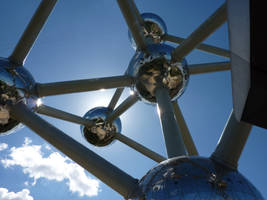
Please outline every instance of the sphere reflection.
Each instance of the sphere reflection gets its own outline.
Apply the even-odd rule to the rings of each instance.
[[[17,67],[11,63],[8,59],[0,58],[0,135],[6,135],[12,132],[19,127],[19,122],[11,117],[9,111],[7,110],[6,103],[9,102],[15,103],[19,101],[23,101],[29,108],[35,108],[36,104],[37,97],[30,95],[30,91],[34,86],[35,82],[31,74],[22,66]]]
[[[172,200],[176,199],[191,200],[193,199],[198,200],[215,200],[229,200],[263,200],[263,198],[254,186],[244,177],[237,171],[227,169],[224,167],[215,163],[210,159],[198,157],[179,157],[170,159],[163,162],[148,172],[139,182],[140,190],[138,200]]]
[[[156,103],[155,90],[158,84],[162,84],[169,90],[169,94],[172,100],[177,99],[183,93],[186,87],[189,77],[187,65],[185,58],[182,62],[171,63],[171,53],[174,48],[168,45],[162,44],[153,44],[148,46],[149,55],[141,51],[137,51],[131,61],[128,67],[127,74],[138,79],[133,89],[136,91],[142,100],[148,103]]]
[[[141,16],[144,22],[142,29],[144,35],[147,42],[151,44],[156,43],[160,43],[162,42],[161,37],[165,34],[167,33],[167,28],[165,23],[158,15],[151,13],[142,13]],[[136,50],[136,44],[133,37],[132,36],[132,35],[129,30],[128,32],[128,36],[132,47]]]
[[[111,110],[105,107],[97,107],[88,111],[84,116],[84,118],[91,120],[95,122],[95,126],[89,127],[81,126],[81,130],[82,134],[87,141],[92,144],[96,146],[104,146],[108,145],[112,143],[117,132],[121,132],[121,123],[120,118],[118,118],[111,123],[109,123],[105,122],[106,117],[107,119],[108,113],[112,111]]]

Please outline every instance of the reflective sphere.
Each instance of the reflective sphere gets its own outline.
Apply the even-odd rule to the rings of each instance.
[[[138,198],[135,200],[181,200],[231,200],[263,200],[263,198],[254,186],[244,177],[237,171],[227,169],[209,159],[200,157],[177,157],[175,158],[164,161],[147,173],[139,182],[140,189]]]
[[[135,77],[137,80],[133,90],[136,91],[142,100],[148,103],[156,103],[155,90],[158,84],[162,84],[169,89],[169,94],[172,100],[177,99],[184,91],[188,83],[189,75],[186,60],[184,60],[181,62],[171,63],[171,53],[174,48],[168,45],[162,44],[150,44],[148,48],[149,55],[141,51],[137,51],[134,56],[130,62],[129,66],[127,71],[128,75]]]
[[[120,118],[118,118],[114,121],[111,123],[104,122],[108,114],[111,110],[105,107],[97,107],[88,111],[84,116],[84,118],[91,120],[95,122],[95,125],[91,127],[87,127],[81,126],[81,130],[82,134],[87,141],[92,144],[96,146],[104,146],[108,145],[113,142],[115,135],[117,132],[121,132],[121,123]]]
[[[167,33],[167,28],[165,23],[158,15],[151,13],[145,13],[141,14],[141,16],[143,19],[144,20],[144,24],[142,28],[144,35],[148,43],[161,43],[162,41],[161,37],[165,34]],[[133,37],[132,36],[132,35],[129,30],[128,32],[128,36],[131,44],[134,49],[136,50],[136,44]]]
[[[35,82],[32,76],[25,68],[21,66],[17,67],[8,60],[9,59],[0,58],[0,135],[5,135],[13,132],[16,128],[20,127],[19,122],[14,119],[10,117],[10,113],[7,109],[6,104],[7,101],[15,103],[15,102],[22,101],[30,108],[34,108],[36,105],[37,97],[30,95],[30,91],[34,85]]]

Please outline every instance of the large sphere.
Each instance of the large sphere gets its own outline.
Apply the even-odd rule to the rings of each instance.
[[[0,58],[0,135],[4,135],[8,134],[12,132],[19,127],[21,127],[20,123],[16,120],[10,117],[10,114],[6,106],[6,102],[10,101],[14,103],[19,101],[23,101],[30,108],[34,108],[36,105],[37,97],[30,95],[30,90],[35,86],[35,82],[32,76],[24,67],[20,66],[16,66],[7,60],[9,59]]]
[[[146,40],[149,43],[162,43],[162,36],[167,33],[167,28],[165,23],[158,15],[151,13],[142,13],[141,16],[144,22],[143,27],[142,25],[142,30]],[[132,47],[136,50],[136,44],[133,37],[132,36],[132,35],[129,30],[128,32],[128,36]]]
[[[169,94],[172,100],[176,100],[184,91],[187,85],[189,75],[186,61],[185,59],[181,62],[171,63],[171,52],[175,49],[169,45],[161,44],[152,44],[147,47],[149,53],[147,54],[141,51],[137,51],[134,56],[130,62],[129,66],[127,71],[128,75],[135,77],[137,80],[133,90],[135,90],[142,100],[148,103],[156,103],[155,90],[158,85],[162,84],[169,90]]]
[[[228,169],[216,163],[209,159],[200,157],[178,157],[164,161],[147,173],[139,182],[140,189],[137,200],[204,200],[263,200],[263,198],[254,186],[244,177],[237,171]]]
[[[105,120],[110,112],[111,112],[111,110],[105,107],[97,107],[88,111],[84,116],[85,119],[87,119],[91,120],[95,122],[95,126],[89,127],[81,126],[81,131],[84,138],[90,143],[96,146],[102,147],[111,144],[114,140],[115,135],[117,132],[121,132],[121,123],[120,118],[118,118],[111,123],[105,122]]]

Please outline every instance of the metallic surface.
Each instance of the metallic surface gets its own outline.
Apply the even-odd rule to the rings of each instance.
[[[202,43],[198,45],[194,48],[208,53],[209,53],[220,56],[228,58],[230,58],[230,51],[228,50],[213,46],[206,44]],[[167,34],[166,34],[162,36],[162,40],[165,41],[167,41],[175,43],[180,44],[186,40],[185,38],[180,37]]]
[[[156,92],[156,98],[158,105],[160,121],[161,122],[162,130],[165,142],[168,158],[170,158],[178,156],[187,155],[186,149],[183,140],[180,129],[175,118],[174,113],[173,107],[171,103],[171,100],[168,94],[168,90],[165,88],[161,87],[157,87]]]
[[[193,155],[194,151],[187,146],[187,151],[183,142],[184,137],[183,133],[190,135],[177,104],[172,104],[171,100],[177,99],[184,91],[188,80],[189,74],[184,57],[195,48],[203,49],[218,55],[229,57],[229,53],[212,46],[205,45],[200,43],[226,21],[226,3],[221,7],[174,50],[170,46],[159,44],[146,45],[150,42],[156,43],[166,36],[166,31],[159,27],[162,23],[154,23],[150,22],[146,24],[139,14],[133,0],[117,0],[138,48],[138,52],[136,53],[129,66],[128,74],[134,77],[122,76],[42,84],[36,84],[30,74],[22,67],[15,68],[23,63],[42,27],[56,2],[52,0],[43,0],[37,11],[9,59],[12,63],[4,59],[0,60],[0,125],[2,131],[11,130],[20,121],[26,125],[46,140],[123,196],[127,198],[136,191],[132,197],[143,200],[172,199],[235,199],[249,200],[254,199],[263,199],[256,189],[236,170],[238,161],[251,129],[251,125],[236,121],[232,112],[216,149],[210,159],[195,157],[178,157],[164,161],[148,172],[139,183],[139,190],[135,190],[137,186],[137,180],[125,173],[59,130],[37,116],[32,111],[36,104],[36,96],[46,96],[89,91],[107,88],[119,88],[113,97],[108,108],[95,108],[86,113],[83,120],[77,116],[48,107],[40,111],[54,117],[82,124],[82,133],[89,142],[97,146],[104,146],[109,144],[115,139],[120,140],[147,156],[160,162],[163,158],[145,147],[118,133],[121,129],[121,121],[116,118],[134,103],[136,99],[130,98],[112,112],[123,90],[119,87],[131,86],[135,83],[135,89],[143,100],[150,103],[158,103],[160,119],[164,136],[167,152],[169,158],[189,154]],[[192,74],[218,71],[229,69],[229,65],[222,67],[222,63],[212,63],[205,66],[199,65],[191,69]],[[157,35],[153,31],[155,24]],[[84,123],[93,121],[93,125]],[[106,120],[109,113],[110,119]],[[142,32],[142,26],[146,29]],[[134,78],[138,78],[136,84]],[[231,59],[236,55],[232,54]]]
[[[243,111],[246,107],[247,99],[249,92],[251,88],[251,74],[250,59],[251,55],[250,50],[251,45],[250,42],[251,37],[250,32],[250,0],[237,0],[233,1],[227,1],[227,5],[228,13],[227,11],[228,19],[228,25],[231,31],[229,31],[229,39],[231,54],[231,60],[230,60],[232,68],[231,73],[232,79],[233,101],[233,108],[235,111],[236,118],[240,121],[243,115]],[[256,100],[259,101],[260,99]],[[256,104],[252,105],[255,106]]]
[[[185,40],[174,50],[172,54],[172,58],[173,62],[179,62],[197,46],[203,41],[218,28],[224,23],[225,23],[227,19],[227,14],[226,5],[225,3],[218,9],[203,23],[193,32],[191,33],[189,37]]]
[[[172,100],[177,99],[184,91],[188,82],[189,77],[187,67],[186,61],[184,60],[181,62],[171,63],[171,53],[174,49],[172,47],[164,44],[152,44],[154,45],[149,45],[147,49],[149,53],[149,55],[141,51],[137,51],[130,62],[127,74],[136,78],[136,83],[134,89],[143,101],[150,103],[156,103],[155,93],[155,89],[158,84],[162,84],[169,89],[169,94]]]
[[[151,44],[158,43],[162,43],[162,36],[166,34],[167,32],[167,28],[165,23],[158,15],[151,13],[142,13],[141,16],[143,20],[142,28],[143,34],[148,45]],[[128,36],[131,44],[134,49],[136,50],[136,44],[132,35],[130,31],[128,31]]]
[[[127,110],[139,100],[138,96],[135,94],[134,94],[130,96],[126,99],[114,110],[107,116],[106,121],[110,123],[117,119],[117,118]]]
[[[189,73],[190,75],[195,74],[209,73],[216,72],[224,71],[229,70],[231,69],[230,64],[230,62],[217,62],[215,63],[209,63],[197,64],[189,65],[188,67]]]
[[[188,128],[181,111],[179,107],[178,102],[172,102],[172,104],[174,112],[175,117],[178,125],[181,131],[182,138],[189,156],[197,156],[198,154],[198,152],[192,137],[190,133]]]
[[[108,108],[104,107],[97,107],[90,110],[84,115],[84,119],[92,121],[95,124],[92,126],[87,126],[81,125],[81,132],[83,136],[90,144],[101,147],[104,146],[111,144],[114,140],[115,135],[117,132],[121,132],[121,122],[119,117],[111,122],[107,122],[106,119],[110,111]]]
[[[263,200],[263,198],[257,189],[241,174],[237,171],[228,169],[216,163],[209,159],[200,157],[175,157],[177,158],[170,159],[163,162],[149,171],[139,182],[140,189],[138,198],[132,198],[138,200],[211,200]]]
[[[128,76],[115,76],[111,77],[97,78],[91,79],[77,80],[60,82],[48,83],[37,83],[36,86],[32,92],[38,96],[41,97],[46,96],[59,95],[64,94],[81,92],[92,91],[103,89],[106,89],[131,86],[134,84],[134,79]]]
[[[135,15],[137,19],[139,24],[142,26],[144,23],[144,22],[138,9],[136,6],[135,1],[133,0],[128,0],[131,5],[132,8]]]
[[[136,9],[132,7],[132,5],[134,2],[130,0],[117,0],[119,6],[124,17],[134,39],[137,46],[139,50],[146,50],[146,43],[145,38],[142,32],[142,28],[136,15]]]
[[[10,114],[6,106],[6,102],[11,102],[15,103],[16,102],[21,101],[26,104],[30,108],[34,108],[36,105],[37,97],[30,94],[30,90],[35,86],[35,82],[31,74],[23,67],[15,67],[8,59],[0,58],[0,135],[4,135],[8,134],[12,132],[19,126],[19,122],[10,116]]]
[[[52,107],[48,106],[42,104],[41,106],[36,107],[36,111],[37,113],[45,115],[59,119],[71,122],[82,125],[89,127],[94,125],[95,124],[91,121],[87,119],[85,119],[79,116],[77,116],[73,114],[62,111]]]
[[[137,180],[115,166],[110,163],[67,135],[44,120],[27,108],[24,103],[20,103],[13,105],[9,105],[9,109],[12,115],[16,120],[20,121],[31,129],[35,132],[41,137],[70,158],[75,162],[80,165],[121,195],[125,197],[129,196],[136,189],[137,185]]]
[[[166,158],[153,151],[142,145],[129,138],[122,134],[118,133],[116,133],[115,138],[116,139],[123,143],[139,152],[144,155],[158,163],[163,161],[167,159]]]
[[[10,56],[9,58],[11,62],[15,63],[17,65],[23,65],[24,61],[38,36],[38,35],[45,23],[47,19],[54,7],[57,1],[58,0],[42,0],[42,1],[39,6],[31,20],[20,39],[15,48],[13,52]]]
[[[233,169],[237,169],[238,163],[238,161],[241,155],[243,149],[245,145],[252,127],[252,125],[242,122],[240,122],[236,120],[234,112],[232,111],[226,124],[220,139],[214,152],[211,157],[211,158],[220,163],[228,167]]]
[[[119,99],[121,96],[123,92],[124,88],[117,88],[113,96],[112,97],[112,98],[108,106],[108,107],[111,111],[114,110],[115,107],[119,100]]]
[[[266,47],[266,38],[267,30],[263,29],[261,23],[262,19],[266,18],[266,12],[264,2],[260,1],[242,0],[235,0],[231,1],[227,1],[227,11],[229,36],[229,40],[231,53],[231,57],[233,98],[233,105],[236,117],[239,121],[243,121],[267,129],[267,108],[266,104],[267,100],[267,74],[266,55],[264,50]]]

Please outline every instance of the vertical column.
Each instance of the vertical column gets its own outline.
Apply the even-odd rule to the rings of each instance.
[[[169,94],[168,89],[163,87],[158,87],[155,93],[160,113],[159,112],[161,124],[165,142],[168,158],[185,155],[187,154],[186,150],[181,134],[181,132],[176,121],[173,108]]]

